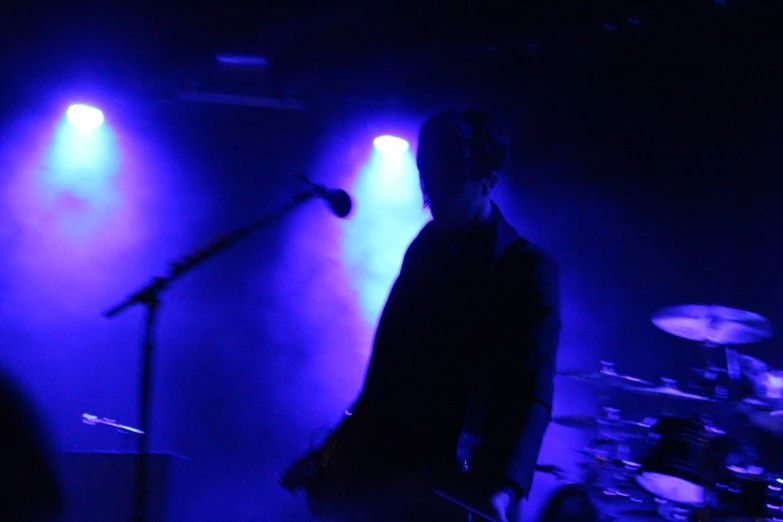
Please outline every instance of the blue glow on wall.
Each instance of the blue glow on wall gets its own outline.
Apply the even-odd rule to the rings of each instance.
[[[367,324],[375,326],[390,289],[398,274],[405,251],[410,243],[430,218],[430,213],[423,206],[417,169],[413,155],[409,147],[391,154],[388,148],[378,147],[376,138],[375,146],[366,163],[359,171],[352,188],[356,204],[354,216],[343,224],[342,248],[344,261],[349,273],[349,281],[358,295],[360,312]]]
[[[69,116],[56,126],[38,181],[39,193],[42,198],[56,204],[60,204],[67,200],[70,206],[76,205],[81,208],[104,209],[116,200],[115,175],[118,169],[118,152],[115,140],[110,128],[104,125],[87,130],[73,125]]]

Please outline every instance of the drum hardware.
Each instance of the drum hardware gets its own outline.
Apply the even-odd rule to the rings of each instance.
[[[697,521],[759,520],[783,520],[783,476],[771,474],[757,455],[756,447],[745,435],[751,424],[730,422],[730,436],[708,416],[700,413],[709,404],[728,406],[711,412],[721,415],[739,411],[744,419],[767,430],[783,434],[783,370],[772,370],[762,361],[737,352],[735,346],[769,338],[774,331],[770,321],[756,313],[715,305],[683,305],[665,308],[652,315],[652,322],[663,331],[700,343],[702,366],[693,369],[686,389],[681,389],[675,379],[663,377],[661,386],[629,375],[618,374],[612,363],[603,361],[598,372],[561,372],[562,377],[601,386],[605,391],[604,401],[611,398],[610,391],[616,389],[698,406],[692,416],[684,417],[669,413],[646,418],[639,422],[622,418],[619,412],[604,403],[597,415],[567,415],[554,418],[553,422],[566,428],[597,431],[585,448],[577,450],[582,456],[583,484],[604,511],[614,520],[688,520]]]
[[[727,517],[751,517],[757,520],[779,521],[783,519],[783,479],[778,476],[760,473],[752,473],[734,472],[715,484],[713,493],[717,500],[718,507],[714,510],[716,514]]]
[[[658,511],[659,516],[666,520],[677,521],[687,521],[693,510],[690,506],[683,506],[673,502],[668,501],[664,499],[656,499],[655,501],[659,508]]]
[[[755,397],[767,403],[778,403],[783,404],[783,371],[777,370],[764,369],[753,375],[753,390]]]
[[[634,480],[633,473],[615,474],[607,482],[582,485],[590,493],[592,498],[603,514],[611,520],[624,521],[655,520],[686,520],[693,510],[691,506],[677,504],[668,500],[658,498],[638,486]]]
[[[677,380],[666,378],[662,378],[664,385],[660,387],[646,388],[630,389],[630,391],[646,395],[659,396],[674,399],[690,401],[707,402],[716,402],[716,400],[705,396],[690,393],[682,391],[677,387]]]
[[[748,396],[744,397],[737,401],[736,408],[751,424],[775,435],[783,435],[783,371],[769,368],[767,364],[757,358],[746,355],[739,355],[738,359],[740,365],[744,383],[746,387],[745,392]]]
[[[597,465],[610,467],[612,471],[621,473],[625,470],[634,472],[639,468],[640,464],[635,462],[631,459],[620,459],[612,455],[612,451],[606,449],[592,448],[587,448],[573,450],[587,458],[583,467],[593,465]]]
[[[613,362],[601,361],[601,369],[596,372],[578,372],[574,371],[562,372],[558,372],[558,375],[566,378],[609,387],[623,389],[633,389],[654,388],[654,385],[645,380],[630,376],[616,373]]]
[[[654,313],[651,318],[652,323],[660,329],[675,336],[700,342],[706,355],[722,347],[725,353],[725,368],[729,378],[725,388],[716,384],[715,397],[717,401],[736,400],[740,386],[742,371],[742,363],[734,345],[757,342],[772,337],[775,328],[768,319],[756,313],[718,305],[707,305],[687,304],[663,308]]]
[[[553,418],[551,422],[568,428],[585,430],[599,428],[604,428],[610,431],[614,428],[634,428],[647,429],[655,422],[647,419],[640,422],[621,419],[616,419],[592,416],[574,415],[566,415]]]
[[[648,441],[650,445],[649,451],[643,459],[636,480],[641,487],[660,498],[684,505],[698,506],[705,502],[705,487],[718,477],[732,447],[724,432],[711,424],[702,417],[695,416],[687,419],[672,417],[664,417],[652,429]]]
[[[599,438],[591,439],[588,443],[588,447],[596,447],[596,448],[610,445],[618,443],[618,438],[609,436],[603,436]]]
[[[759,427],[768,432],[777,436],[783,435],[783,410],[772,410],[768,404],[749,403],[743,400],[736,408],[752,425]]]

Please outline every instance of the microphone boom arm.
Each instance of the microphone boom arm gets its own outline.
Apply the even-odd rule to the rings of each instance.
[[[175,280],[201,263],[234,245],[257,230],[266,228],[304,202],[316,196],[315,192],[303,192],[296,196],[293,200],[273,211],[263,218],[249,225],[219,236],[213,240],[195,249],[178,260],[169,264],[169,274],[165,277],[157,277],[149,284],[138,290],[110,309],[102,314],[107,318],[111,318],[133,304],[145,304],[164,290]]]

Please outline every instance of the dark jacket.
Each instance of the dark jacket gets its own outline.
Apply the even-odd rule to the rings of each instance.
[[[363,390],[352,410],[377,458],[400,468],[423,466],[455,459],[457,443],[464,429],[471,432],[481,440],[470,458],[470,469],[497,486],[509,480],[526,494],[530,486],[539,449],[551,412],[556,354],[560,326],[557,266],[549,256],[517,234],[494,205],[492,223],[467,237],[450,239],[429,222],[411,244],[380,320]]]

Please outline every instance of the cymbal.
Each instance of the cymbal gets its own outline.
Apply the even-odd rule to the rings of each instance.
[[[773,324],[761,315],[746,311],[717,305],[705,305],[687,304],[664,308],[654,313],[651,319],[654,325],[666,332],[679,337],[691,340],[726,345],[753,343],[771,337],[774,332]]]
[[[714,399],[700,395],[684,392],[676,388],[665,386],[660,387],[650,388],[640,388],[632,391],[647,395],[667,397],[684,400],[703,402],[716,402]]]
[[[769,365],[760,359],[744,354],[738,354],[738,358],[742,373],[749,374],[754,376],[762,373],[769,369]]]
[[[778,436],[783,435],[783,410],[776,409],[776,405],[763,402],[751,399],[744,399],[736,405],[738,411],[743,414],[750,423]]]
[[[605,367],[601,370],[592,372],[558,372],[558,375],[567,378],[595,384],[600,384],[625,389],[650,388],[656,387],[650,382],[634,377],[615,373],[611,368]]]

